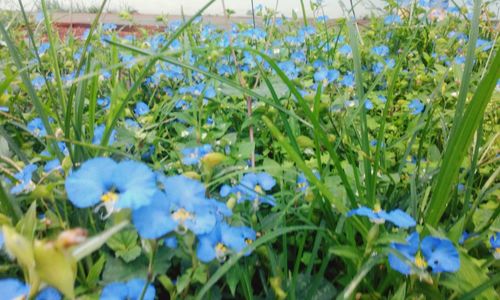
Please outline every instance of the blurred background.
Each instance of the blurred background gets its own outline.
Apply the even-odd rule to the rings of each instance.
[[[205,0],[108,0],[107,9],[108,12],[117,12],[124,11],[135,12],[143,14],[154,14],[179,15],[182,11],[187,15],[192,15],[208,1]],[[59,9],[65,11],[82,12],[91,13],[96,11],[102,0],[46,0],[51,8]],[[272,8],[287,16],[291,16],[294,11],[301,15],[300,0],[254,0],[254,5]],[[368,15],[370,12],[377,13],[378,9],[383,7],[385,0],[352,0],[355,6],[355,10],[358,15]],[[245,16],[251,14],[251,0],[225,0],[226,8],[232,10],[238,16]],[[338,0],[323,0],[324,6],[325,14],[332,18],[342,17],[343,13]],[[18,0],[0,0],[0,9],[16,10],[19,7]],[[223,14],[222,2],[218,0],[206,11],[206,14],[219,15]],[[36,11],[41,0],[22,0],[23,4],[31,10]],[[311,15],[310,0],[303,0],[307,10]],[[344,0],[344,4],[350,6],[349,0]]]

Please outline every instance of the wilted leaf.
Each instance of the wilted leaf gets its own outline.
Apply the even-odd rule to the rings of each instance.
[[[68,298],[73,299],[74,297],[74,284],[76,276],[76,261],[69,253],[65,253],[61,250],[55,247],[54,243],[48,243],[37,241],[35,243],[34,250],[36,265],[35,270],[41,279],[48,284],[56,288]]]

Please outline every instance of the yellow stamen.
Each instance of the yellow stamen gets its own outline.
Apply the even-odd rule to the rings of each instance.
[[[254,189],[254,191],[260,194],[263,194],[263,190],[260,185],[256,185]]]
[[[251,245],[254,241],[251,239],[245,239],[245,243],[248,245]]]
[[[420,268],[423,269],[425,269],[427,267],[427,263],[422,257],[420,254],[417,254],[415,257],[415,265]]]
[[[188,219],[194,218],[193,217],[193,215],[183,208],[182,208],[172,213],[172,216],[173,220],[181,222],[181,223]]]
[[[112,201],[113,202],[117,200],[118,200],[118,194],[110,191],[106,193],[101,196],[101,201],[106,202]]]
[[[380,204],[375,204],[373,211],[374,213],[378,213],[382,210]]]
[[[217,243],[216,247],[215,247],[217,252],[220,253],[224,253],[228,250],[226,246],[225,245],[221,243]]]

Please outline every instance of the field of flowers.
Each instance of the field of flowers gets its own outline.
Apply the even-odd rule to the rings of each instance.
[[[229,13],[226,27],[204,23],[202,13],[214,0],[192,17],[166,23],[164,31],[123,35],[118,25],[98,22],[106,1],[85,34],[58,36],[44,0],[39,15],[28,15],[21,4],[21,12],[0,14],[0,299],[497,299],[500,292],[499,116],[500,84],[499,26],[487,3],[476,0],[459,7],[454,1],[414,0],[388,1],[384,14],[359,23],[348,6],[343,8],[348,18],[333,22],[324,15],[320,0],[310,3],[316,15],[299,14],[288,19],[267,8],[255,7],[257,23],[233,24]]]

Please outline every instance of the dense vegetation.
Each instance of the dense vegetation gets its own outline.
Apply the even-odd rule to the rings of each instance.
[[[162,32],[124,35],[118,25],[95,22],[83,35],[58,36],[43,0],[41,13],[33,17],[22,12],[2,16],[0,27],[0,169],[1,173],[0,196],[0,299],[168,299],[498,299],[500,236],[498,118],[500,62],[497,21],[480,0],[459,7],[454,1],[388,1],[384,14],[371,17],[367,22],[357,23],[348,7],[344,9],[348,18],[332,22],[326,17],[320,1],[310,3],[316,15],[286,18],[266,8],[256,7],[257,23],[233,24],[229,14],[226,27],[206,24],[200,16],[211,1],[192,18],[170,22]]]

